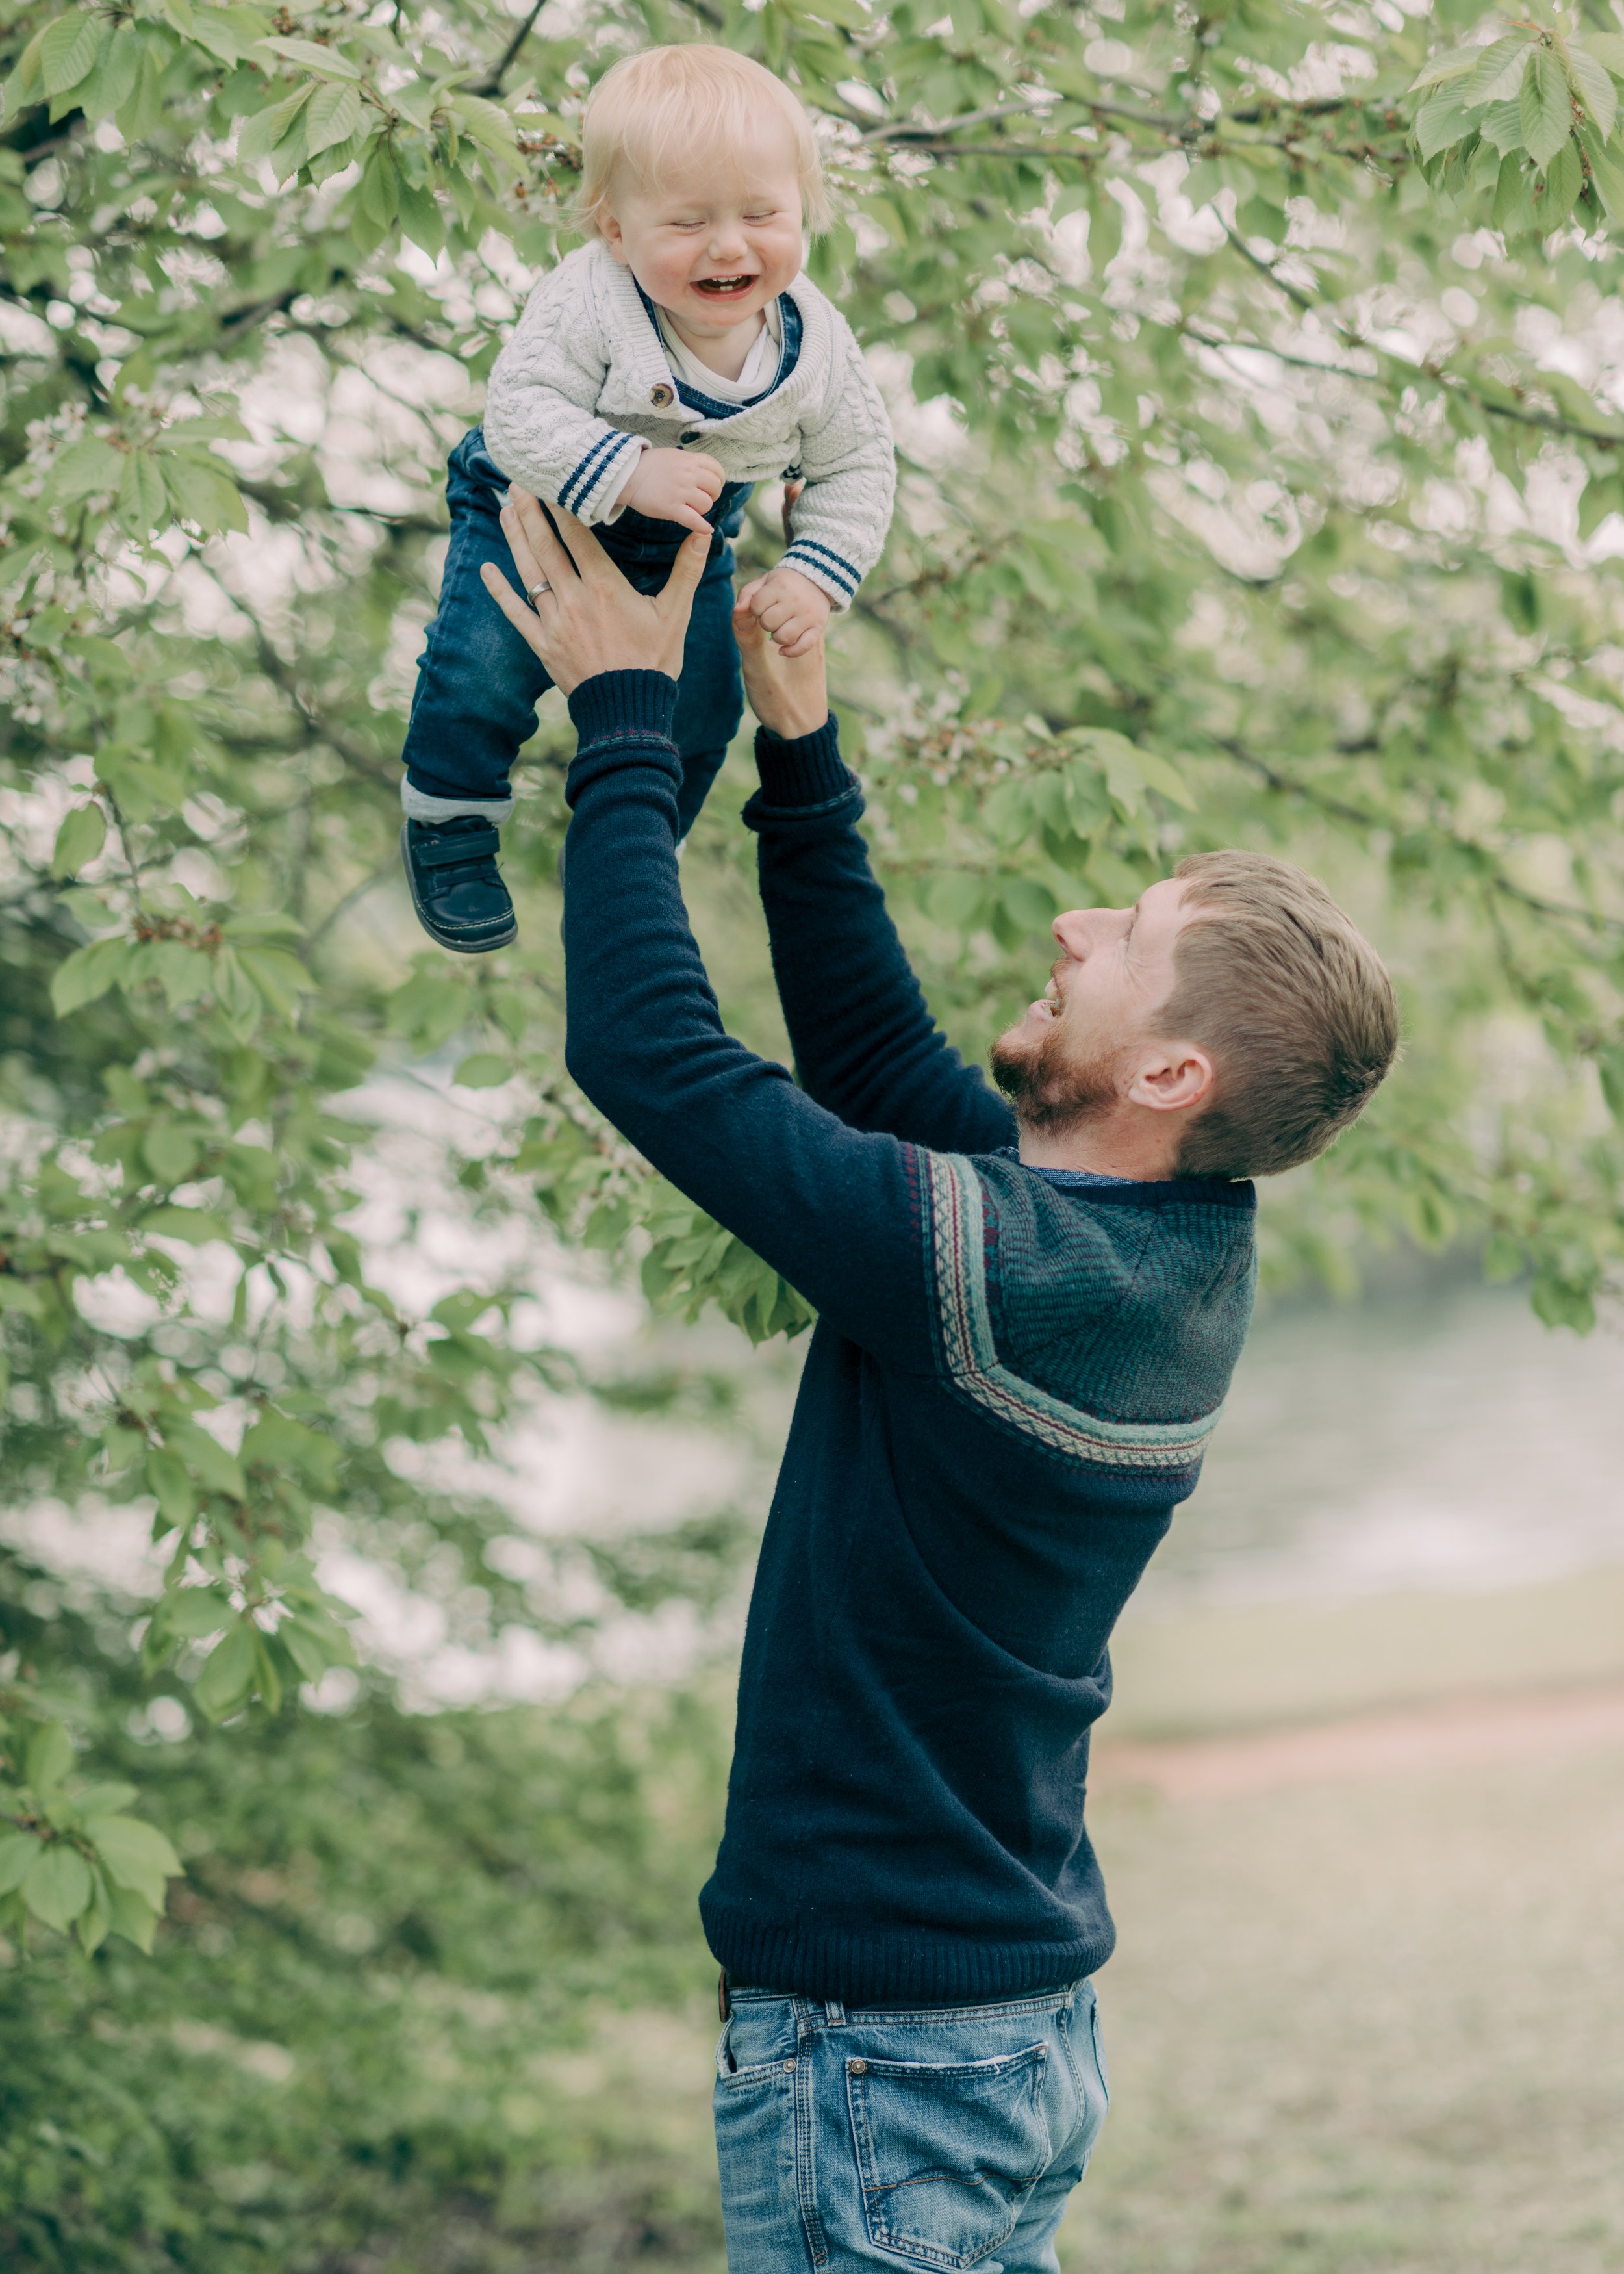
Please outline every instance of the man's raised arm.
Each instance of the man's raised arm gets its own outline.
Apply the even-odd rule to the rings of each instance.
[[[860,786],[840,759],[836,723],[828,712],[823,652],[786,662],[753,618],[742,612],[733,619],[750,702],[761,724],[756,744],[761,787],[744,811],[759,839],[759,879],[778,990],[799,1073],[808,1093],[854,1128],[880,1131],[943,1151],[986,1152],[1014,1142],[1014,1117],[976,1068],[967,1067],[936,1025],[892,922],[857,826],[864,807]]]
[[[917,1156],[910,1145],[849,1127],[797,1088],[781,1065],[758,1058],[726,1034],[683,907],[675,856],[680,758],[670,732],[689,601],[703,558],[703,538],[686,548],[658,599],[636,594],[585,529],[560,513],[568,553],[528,500],[503,523],[536,612],[526,608],[495,570],[485,571],[488,589],[566,692],[580,740],[566,789],[574,813],[568,842],[565,923],[568,1066],[587,1096],[656,1168],[782,1274],[843,1335],[909,1371],[934,1369],[937,1321]]]

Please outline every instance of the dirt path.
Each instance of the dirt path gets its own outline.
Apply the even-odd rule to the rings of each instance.
[[[1558,1692],[1469,1698],[1322,1723],[1200,1739],[1113,1742],[1102,1732],[1090,1767],[1091,1790],[1147,1788],[1173,1801],[1224,1798],[1297,1784],[1320,1784],[1450,1766],[1485,1766],[1560,1754],[1599,1744],[1624,1744],[1624,1686],[1613,1685]]]

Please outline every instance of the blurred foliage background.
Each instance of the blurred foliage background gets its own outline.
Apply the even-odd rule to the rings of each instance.
[[[751,1509],[665,1529],[529,1537],[490,1480],[550,1400],[747,1429],[706,1306],[762,1341],[805,1326],[801,1300],[633,1158],[562,1076],[555,887],[568,725],[547,699],[506,843],[521,945],[468,967],[423,950],[397,882],[396,757],[444,541],[440,471],[531,276],[562,246],[584,92],[613,56],[648,39],[719,37],[786,72],[820,117],[840,218],[811,267],[852,319],[894,406],[903,481],[890,552],[835,640],[836,694],[883,869],[941,1015],[972,1057],[1033,987],[1058,907],[1128,895],[1186,849],[1268,844],[1320,871],[1378,938],[1404,989],[1408,1056],[1372,1114],[1327,1161],[1265,1195],[1266,1269],[1346,1286],[1372,1242],[1470,1243],[1554,1325],[1589,1328],[1621,1254],[1624,326],[1616,293],[1622,21],[1603,5],[1505,24],[1471,0],[1316,5],[663,4],[113,4],[0,10],[0,1314],[6,1544],[0,1546],[0,2256],[22,2268],[601,2265],[715,2251],[714,2215],[687,2149],[663,2161],[656,2114],[608,2182],[570,2049],[600,2009],[672,2007],[704,1972],[691,1905],[717,1812],[723,1743],[705,1660],[734,1628]],[[580,1687],[549,1709],[421,1713],[385,1653],[360,1653],[335,1570],[367,1566],[433,1604],[473,1654],[526,1634],[573,1657]],[[693,844],[684,878],[729,1018],[759,1047],[782,1050],[736,813],[748,770],[738,753]],[[592,1272],[690,1325],[612,1351],[560,1325],[550,1276]],[[652,1697],[613,1673],[593,1637],[683,1616],[689,1671]],[[34,1518],[152,1533],[139,1570],[93,1552],[65,1575]],[[434,1195],[466,1229],[459,1254],[406,1271]],[[741,553],[749,570],[774,557],[778,500],[758,494]]]

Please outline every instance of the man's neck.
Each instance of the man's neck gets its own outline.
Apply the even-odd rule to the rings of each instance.
[[[1022,1164],[1031,1167],[1063,1170],[1139,1181],[1163,1181],[1176,1174],[1169,1141],[1163,1129],[1135,1121],[1090,1122],[1067,1131],[1038,1131],[1022,1126],[1019,1133],[1018,1154]]]

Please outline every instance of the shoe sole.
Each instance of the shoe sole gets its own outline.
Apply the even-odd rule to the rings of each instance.
[[[409,849],[409,822],[402,823],[400,841],[402,862],[415,912],[425,932],[447,951],[465,954],[477,954],[493,952],[511,943],[517,935],[516,917],[511,920],[507,929],[500,934],[472,942],[449,936],[439,929],[427,912],[418,892]]]

